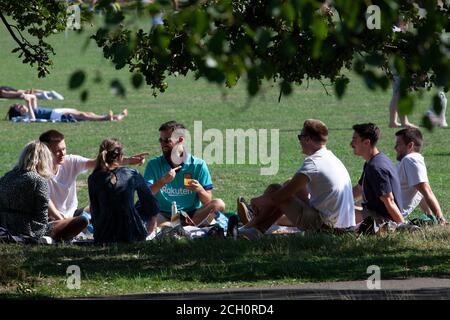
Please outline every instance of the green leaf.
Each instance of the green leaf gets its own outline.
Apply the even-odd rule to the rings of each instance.
[[[443,107],[441,103],[441,101],[438,95],[437,94],[433,96],[433,110],[436,115],[440,115],[442,111]]]
[[[80,99],[82,102],[86,102],[88,98],[89,94],[89,91],[87,90],[83,90],[80,95]]]
[[[328,29],[327,25],[324,20],[320,18],[315,18],[312,25],[312,30],[314,34],[316,37],[317,38],[321,40],[326,38],[328,33]]]
[[[414,100],[411,95],[407,95],[405,96],[400,98],[398,102],[398,113],[401,115],[407,115],[411,114],[414,106]]]
[[[79,71],[75,71],[71,76],[69,82],[69,89],[76,89],[80,87],[84,82],[86,77],[85,72],[81,70],[77,70]]]
[[[113,79],[115,80],[112,80],[110,85],[112,93],[117,96],[124,98],[126,96],[126,92],[125,88],[122,84],[118,79]]]
[[[422,118],[422,126],[426,128],[431,131],[433,129],[433,125],[431,119],[426,115],[425,114]]]
[[[280,89],[283,95],[290,95],[292,92],[292,84],[287,81],[283,81],[280,86]]]
[[[131,80],[132,84],[135,89],[139,89],[142,85],[144,80],[142,74],[138,73],[134,73],[136,74],[133,74]]]
[[[347,87],[348,82],[349,84],[349,80],[347,77],[343,76],[342,76],[338,78],[335,83],[335,91],[337,95],[337,96],[340,100],[344,94]]]

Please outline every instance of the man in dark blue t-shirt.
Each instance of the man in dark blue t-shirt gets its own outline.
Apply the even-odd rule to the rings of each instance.
[[[371,216],[385,220],[392,220],[399,223],[403,223],[401,191],[398,174],[396,169],[390,159],[383,153],[378,150],[376,144],[380,136],[380,130],[375,124],[369,123],[364,124],[358,124],[353,126],[354,133],[352,139],[351,146],[355,154],[362,157],[366,160],[361,178],[358,183],[353,189],[354,198],[363,197],[363,211],[356,210],[356,216],[357,223],[367,216]]]

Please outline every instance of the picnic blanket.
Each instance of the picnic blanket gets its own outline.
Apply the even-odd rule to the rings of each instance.
[[[69,114],[70,115],[63,115],[62,114],[61,119],[57,120],[45,119],[31,119],[27,117],[21,116],[11,118],[11,120],[9,120],[13,122],[32,123],[48,123],[63,122],[67,123],[72,122],[78,122],[73,115]]]

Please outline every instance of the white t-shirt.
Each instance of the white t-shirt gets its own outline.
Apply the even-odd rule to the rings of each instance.
[[[332,225],[337,228],[346,228],[355,226],[355,213],[354,202],[351,179],[347,170],[340,160],[330,151],[324,147],[313,154],[305,158],[303,165],[297,172],[306,175],[309,179],[308,189],[311,197],[309,201],[311,206],[315,208],[321,213],[325,223]]]
[[[50,197],[56,208],[66,217],[72,217],[78,206],[78,202],[76,190],[76,179],[79,174],[87,170],[86,166],[89,159],[75,155],[66,155],[64,159],[64,163],[60,165],[56,174],[53,178],[49,180]]]
[[[400,181],[404,209],[403,214],[405,216],[409,215],[419,204],[423,197],[421,193],[414,186],[422,182],[428,182],[427,171],[423,156],[419,153],[414,152],[405,156],[400,162],[397,167]]]

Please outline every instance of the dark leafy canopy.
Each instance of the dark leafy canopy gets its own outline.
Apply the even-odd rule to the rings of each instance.
[[[0,19],[8,30],[15,41],[19,46],[11,51],[14,53],[19,52],[19,58],[22,58],[23,63],[27,63],[32,66],[37,64],[37,68],[39,77],[43,77],[49,73],[48,67],[52,64],[50,56],[54,54],[53,48],[44,39],[55,33],[65,30],[66,26],[66,12],[67,4],[63,1],[32,0],[28,1],[22,1],[0,0]],[[8,15],[13,20],[13,24],[7,19]],[[29,40],[30,36],[34,41]]]
[[[142,76],[156,95],[158,91],[163,92],[167,89],[166,76],[171,75],[186,75],[189,71],[212,82],[232,87],[242,78],[246,81],[248,93],[252,96],[258,93],[264,80],[276,81],[280,87],[280,95],[292,92],[292,85],[315,79],[333,84],[338,98],[344,94],[349,81],[344,74],[346,69],[352,69],[364,79],[367,86],[372,89],[380,88],[387,89],[393,70],[401,77],[401,94],[400,111],[407,112],[412,110],[414,100],[409,92],[413,89],[435,86],[448,87],[450,82],[450,43],[448,38],[450,9],[447,1],[379,0],[368,1],[356,0],[339,0],[329,1],[329,6],[318,0],[229,0],[193,1],[178,10],[165,10],[164,23],[145,30],[124,21],[129,15],[148,16],[158,12],[168,4],[162,1],[144,7],[140,2],[128,2],[126,7],[121,7],[114,0],[100,0],[95,8],[104,15],[104,23],[92,37],[103,50],[104,56],[112,61],[117,70],[127,66],[133,74],[132,82],[135,87],[140,86]],[[369,5],[377,5],[380,10],[380,28],[369,29],[367,23]],[[15,1],[0,0],[2,7],[15,21],[19,21]],[[406,32],[393,33],[392,28],[400,19],[410,22]],[[426,16],[419,14],[419,8],[426,9]],[[59,5],[54,5],[51,10],[61,10]],[[58,26],[59,20],[49,20]],[[30,11],[30,7],[21,9],[25,12]],[[3,6],[4,3],[15,3],[9,6]],[[28,1],[42,3],[47,1]]]

